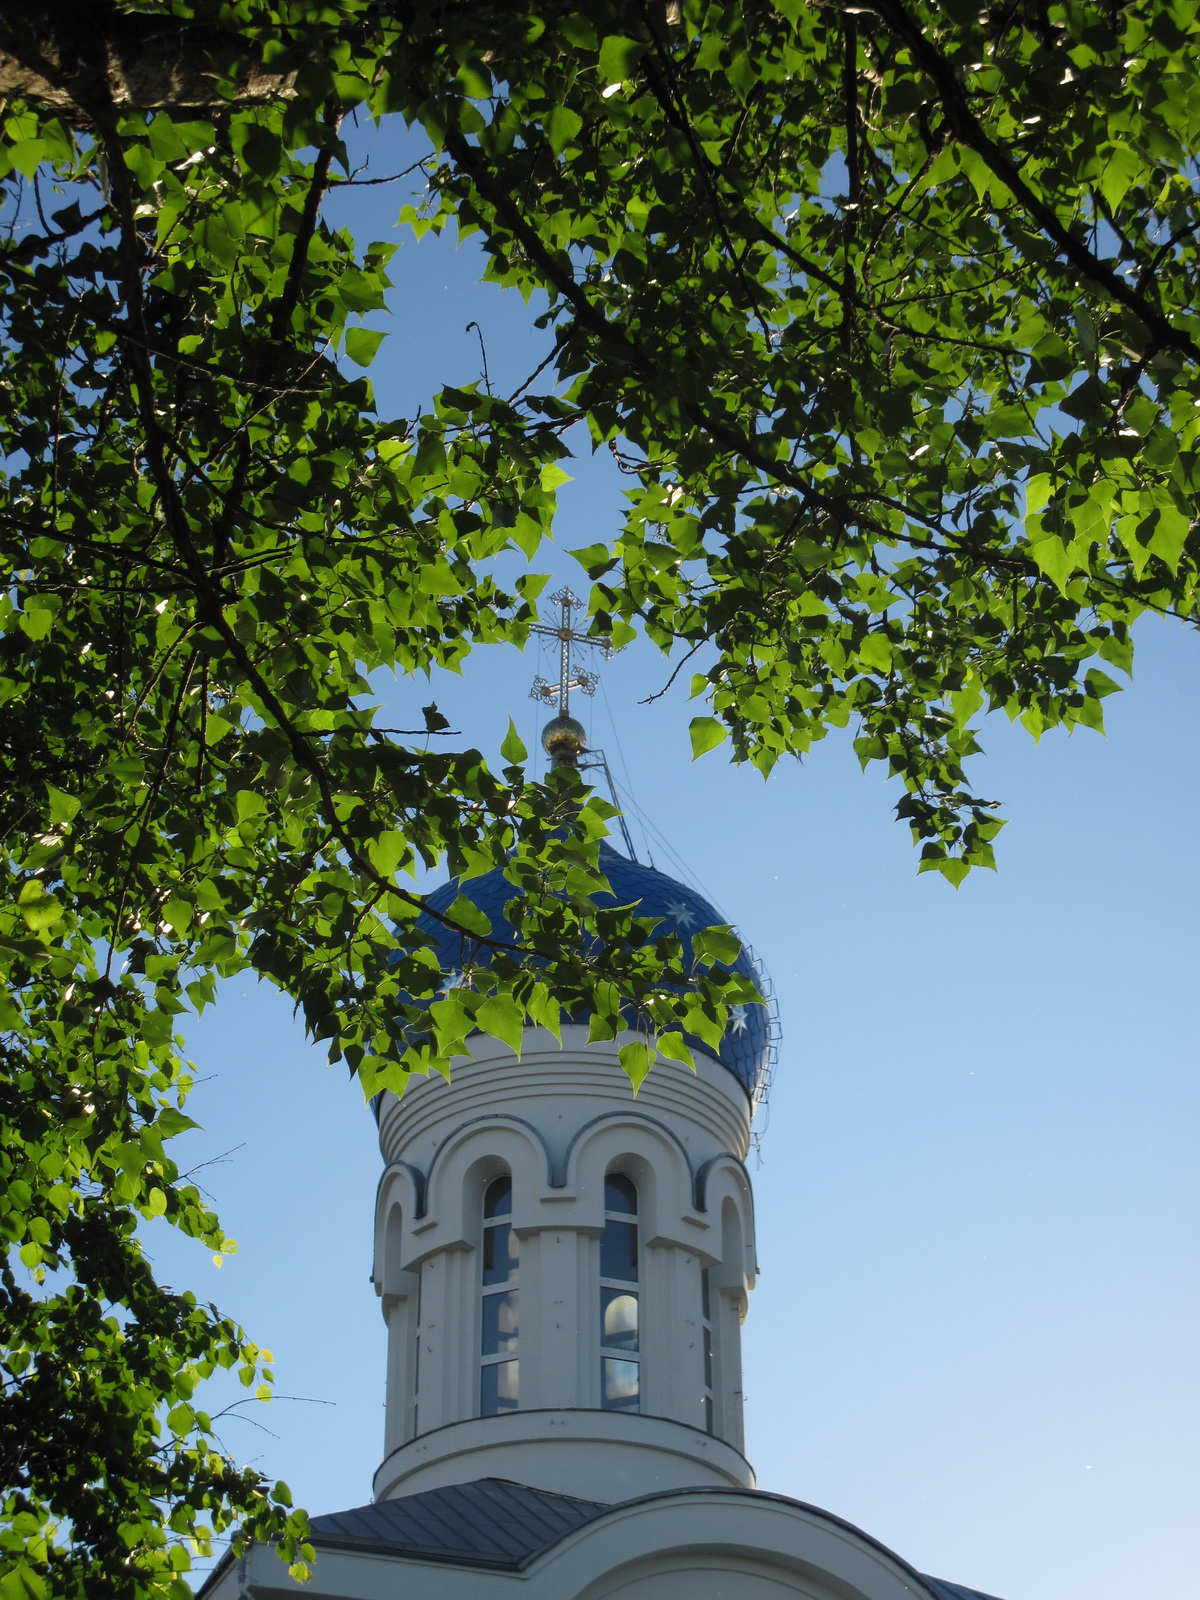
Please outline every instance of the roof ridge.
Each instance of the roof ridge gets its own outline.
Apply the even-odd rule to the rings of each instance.
[[[610,1506],[615,1502],[596,1501],[577,1496],[569,1495],[561,1491],[553,1491],[515,1480],[488,1475],[490,1476],[467,1481],[474,1486],[484,1484],[501,1486],[555,1500],[567,1501],[575,1505],[583,1505],[595,1508]]]

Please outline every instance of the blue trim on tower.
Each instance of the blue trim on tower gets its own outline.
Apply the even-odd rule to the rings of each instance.
[[[677,934],[681,938],[685,962],[691,958],[691,933],[723,922],[712,906],[695,891],[651,867],[625,857],[605,842],[600,845],[600,865],[613,891],[595,897],[598,906],[622,905],[637,902],[638,915],[661,918],[660,932]],[[757,1103],[766,1085],[770,1065],[771,1019],[766,1004],[737,1006],[717,1051],[689,1035],[688,1044],[720,1062],[738,1079],[753,1105]],[[494,937],[517,943],[517,934],[504,915],[504,907],[518,892],[499,868],[463,884],[454,879],[425,896],[433,910],[446,913],[460,891],[488,917]],[[466,957],[477,962],[482,958],[473,942],[450,932],[434,918],[422,914],[416,924],[432,940],[444,974],[459,972]],[[761,975],[744,949],[733,968],[759,984]]]

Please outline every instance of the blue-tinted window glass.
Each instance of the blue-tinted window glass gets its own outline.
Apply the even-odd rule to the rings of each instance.
[[[610,1174],[605,1181],[605,1202],[606,1218],[600,1242],[600,1284],[601,1404],[606,1410],[640,1411],[639,1314],[638,1293],[628,1286],[638,1283],[638,1227],[632,1219],[638,1215],[637,1191],[632,1181],[621,1174]]]
[[[482,1355],[516,1354],[519,1328],[518,1290],[509,1290],[483,1297]]]
[[[601,1253],[600,1278],[634,1283],[638,1281],[637,1224],[608,1220],[605,1225],[601,1241]]]
[[[601,1288],[601,1342],[604,1348],[634,1352],[638,1351],[638,1299],[636,1294],[621,1289]]]
[[[603,1361],[603,1408],[613,1410],[638,1411],[640,1407],[639,1382],[639,1364],[635,1361],[605,1357]]]
[[[621,1175],[609,1175],[605,1180],[605,1211],[633,1215],[637,1215],[637,1191],[631,1180]]]
[[[518,1360],[511,1360],[485,1365],[481,1370],[481,1414],[487,1416],[518,1409]]]
[[[519,1251],[519,1242],[509,1223],[501,1223],[484,1228],[483,1247],[483,1284],[488,1285],[512,1281],[518,1277]]]
[[[484,1217],[489,1218],[512,1214],[512,1187],[511,1178],[506,1176],[494,1180],[486,1189],[484,1201]]]
[[[711,1330],[705,1326],[703,1333],[704,1378],[705,1386],[711,1393],[713,1386],[713,1358]]]

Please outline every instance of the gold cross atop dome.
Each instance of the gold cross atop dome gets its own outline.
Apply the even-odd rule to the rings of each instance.
[[[573,629],[571,613],[583,603],[565,586],[549,598],[561,607],[561,620],[558,626],[541,623],[533,623],[529,631],[560,640],[560,665],[559,682],[552,684],[539,676],[535,678],[530,697],[552,704],[557,703],[560,716],[569,716],[569,697],[571,690],[576,689],[591,697],[599,680],[597,674],[579,670],[572,676],[572,645],[587,645],[599,649],[606,660],[614,652],[607,641]]]
[[[557,626],[544,623],[533,623],[529,631],[560,640],[560,666],[558,683],[551,683],[540,676],[535,678],[530,697],[557,706],[559,715],[543,730],[543,745],[556,765],[575,765],[586,744],[585,729],[569,714],[569,699],[572,689],[592,696],[599,680],[597,674],[580,669],[572,670],[572,646],[585,646],[599,649],[606,660],[613,654],[612,646],[605,640],[575,630],[572,625],[572,612],[583,603],[565,586],[549,598],[561,607],[561,620]]]

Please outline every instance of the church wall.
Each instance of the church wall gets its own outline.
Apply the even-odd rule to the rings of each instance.
[[[887,1550],[853,1528],[813,1508],[776,1496],[696,1493],[663,1496],[615,1509],[554,1545],[529,1571],[528,1600],[689,1600],[771,1600],[784,1595],[820,1600],[914,1600],[927,1592],[917,1575]]]
[[[402,1100],[385,1094],[379,1107],[380,1145],[386,1162],[404,1157],[428,1171],[445,1131],[445,1120],[453,1102],[453,1117],[465,1124],[473,1117],[503,1109],[520,1116],[522,1104],[532,1109],[553,1160],[561,1162],[573,1134],[593,1115],[623,1103],[658,1116],[676,1131],[698,1164],[701,1150],[727,1150],[742,1161],[749,1151],[749,1108],[744,1092],[728,1070],[697,1049],[695,1073],[678,1063],[660,1058],[633,1100],[631,1088],[616,1059],[616,1047],[635,1037],[627,1034],[609,1044],[588,1046],[585,1027],[564,1025],[562,1046],[545,1030],[527,1030],[518,1074],[513,1074],[513,1053],[486,1036],[472,1039],[472,1057],[456,1064],[451,1084],[436,1075],[411,1080]]]
[[[413,1431],[418,1351],[417,1326],[419,1311],[419,1274],[403,1270],[401,1264],[403,1249],[403,1207],[389,1194],[383,1207],[382,1250],[377,1253],[376,1280],[380,1286],[383,1312],[388,1329],[385,1404],[385,1453],[393,1450]]]
[[[520,1410],[497,1417],[473,1418],[418,1437],[384,1460],[375,1475],[374,1499],[385,1500],[485,1478],[500,1478],[579,1498],[608,1502],[687,1487],[752,1488],[754,1477],[744,1457],[726,1442],[670,1420],[648,1415],[630,1417],[597,1409],[565,1408],[548,1410]]]
[[[705,1551],[696,1554],[653,1559],[604,1578],[584,1591],[578,1600],[782,1600],[802,1596],[807,1600],[835,1600],[834,1593],[822,1584],[783,1571],[751,1556],[732,1556]]]
[[[617,1044],[587,1046],[585,1029],[568,1028],[561,1049],[542,1030],[530,1030],[521,1061],[491,1039],[476,1039],[473,1058],[457,1064],[451,1080],[414,1081],[402,1101],[386,1095],[380,1105],[380,1142],[389,1164],[380,1186],[375,1275],[389,1329],[389,1384],[381,1494],[403,1493],[481,1473],[477,1432],[490,1441],[487,1472],[565,1488],[549,1457],[532,1467],[531,1440],[520,1441],[521,1467],[515,1465],[511,1415],[481,1416],[483,1200],[487,1186],[499,1177],[511,1178],[511,1230],[520,1255],[507,1295],[518,1311],[516,1350],[520,1413],[541,1413],[551,1452],[561,1440],[574,1484],[594,1476],[566,1446],[581,1430],[546,1418],[603,1407],[599,1246],[606,1227],[605,1176],[617,1172],[636,1186],[639,1253],[637,1371],[640,1390],[635,1410],[603,1412],[608,1453],[624,1437],[632,1448],[647,1449],[654,1421],[698,1431],[702,1441],[658,1443],[664,1459],[639,1468],[635,1492],[699,1482],[752,1482],[744,1460],[706,1467],[719,1454],[707,1436],[741,1453],[740,1320],[754,1275],[752,1201],[741,1158],[748,1144],[748,1105],[739,1084],[723,1066],[701,1058],[696,1075],[668,1060],[657,1064],[635,1099],[616,1059]],[[701,1306],[703,1272],[712,1285],[707,1323]],[[707,1388],[706,1341],[711,1345],[712,1389]]]
[[[468,1415],[474,1396],[468,1388],[468,1376],[455,1356],[460,1331],[473,1326],[476,1319],[474,1253],[460,1247],[442,1251],[422,1264],[417,1359],[418,1367],[414,1409],[417,1431],[428,1432]],[[405,1418],[398,1430],[407,1438],[413,1437],[413,1426]]]

